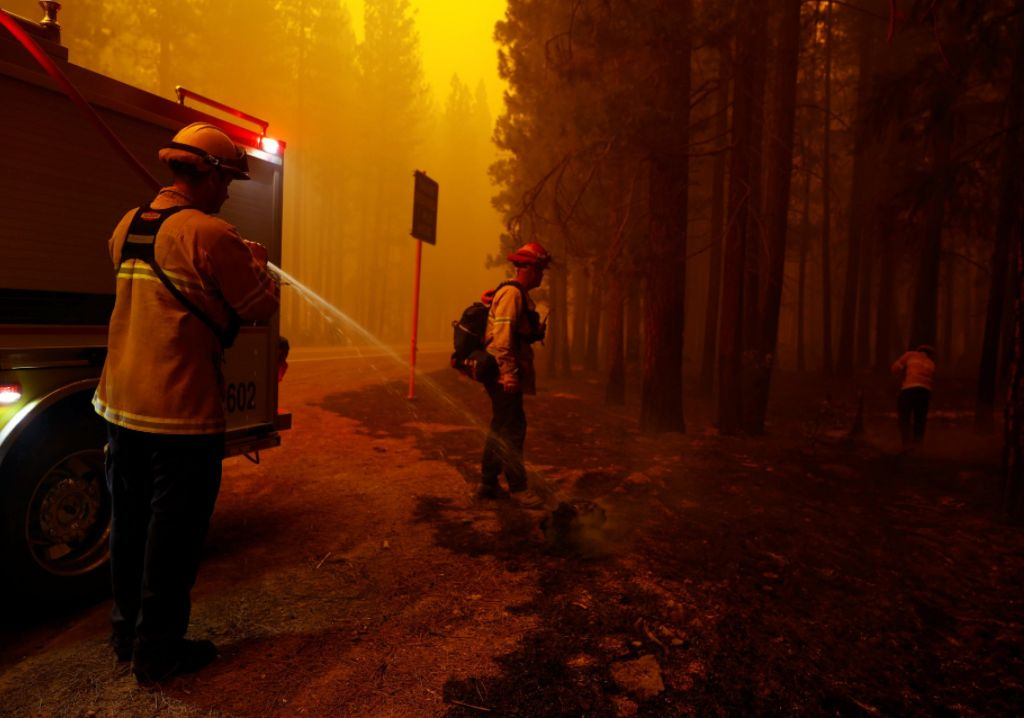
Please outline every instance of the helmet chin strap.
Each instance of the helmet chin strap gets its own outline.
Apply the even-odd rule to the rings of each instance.
[[[198,156],[213,167],[219,167],[223,163],[221,159],[214,156],[201,149],[194,146],[171,141],[168,145],[168,147],[192,153]]]

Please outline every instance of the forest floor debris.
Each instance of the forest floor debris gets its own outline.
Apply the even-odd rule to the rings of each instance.
[[[1024,531],[1005,524],[999,501],[999,436],[975,434],[964,411],[973,398],[953,392],[936,395],[937,417],[920,452],[900,454],[890,398],[882,388],[866,397],[865,435],[852,442],[840,429],[854,418],[856,387],[831,388],[827,420],[809,428],[805,417],[818,415],[820,387],[780,379],[769,435],[746,438],[717,436],[707,403],[688,401],[689,433],[643,437],[632,418],[636,407],[604,407],[599,386],[581,379],[551,383],[528,403],[527,454],[557,500],[601,507],[600,550],[581,554],[551,551],[536,515],[505,501],[479,501],[472,496],[482,432],[446,400],[424,396],[412,406],[399,382],[322,395],[323,376],[303,380],[300,368],[285,398],[297,426],[259,467],[230,461],[195,596],[192,633],[218,642],[222,655],[209,669],[153,690],[141,689],[107,651],[106,603],[84,608],[62,619],[38,619],[39,628],[26,634],[10,611],[0,656],[0,716],[66,716],[500,716],[1017,715],[1024,711],[1024,614],[1018,586],[1024,571]],[[488,408],[479,386],[442,371],[433,378],[484,424]]]

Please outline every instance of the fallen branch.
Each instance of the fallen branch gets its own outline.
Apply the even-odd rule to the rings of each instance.
[[[484,712],[491,712],[492,709],[463,702],[453,699],[448,699],[450,703],[476,710]]]

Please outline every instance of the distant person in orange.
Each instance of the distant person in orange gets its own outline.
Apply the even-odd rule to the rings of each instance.
[[[914,350],[906,351],[892,366],[892,372],[902,378],[901,388],[897,404],[900,430],[904,450],[923,441],[929,405],[933,387],[936,366],[934,360],[935,349],[923,343]]]

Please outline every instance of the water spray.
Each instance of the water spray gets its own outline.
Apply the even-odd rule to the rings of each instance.
[[[546,514],[540,525],[550,546],[557,551],[575,552],[590,545],[603,528],[606,518],[604,509],[590,501],[563,501]],[[350,316],[280,267],[268,262],[267,267],[281,286],[288,286],[329,321],[341,324],[371,344],[385,351],[388,356],[403,367],[410,368],[411,364],[391,348],[386,345]],[[435,382],[428,377],[421,377],[423,384],[446,402],[483,436],[488,432],[479,420]],[[542,485],[546,494],[553,496],[554,492],[538,471],[525,462],[525,466]]]
[[[272,262],[268,261],[266,267],[269,272],[279,286],[291,286],[291,282],[286,279],[283,275],[283,271]]]

